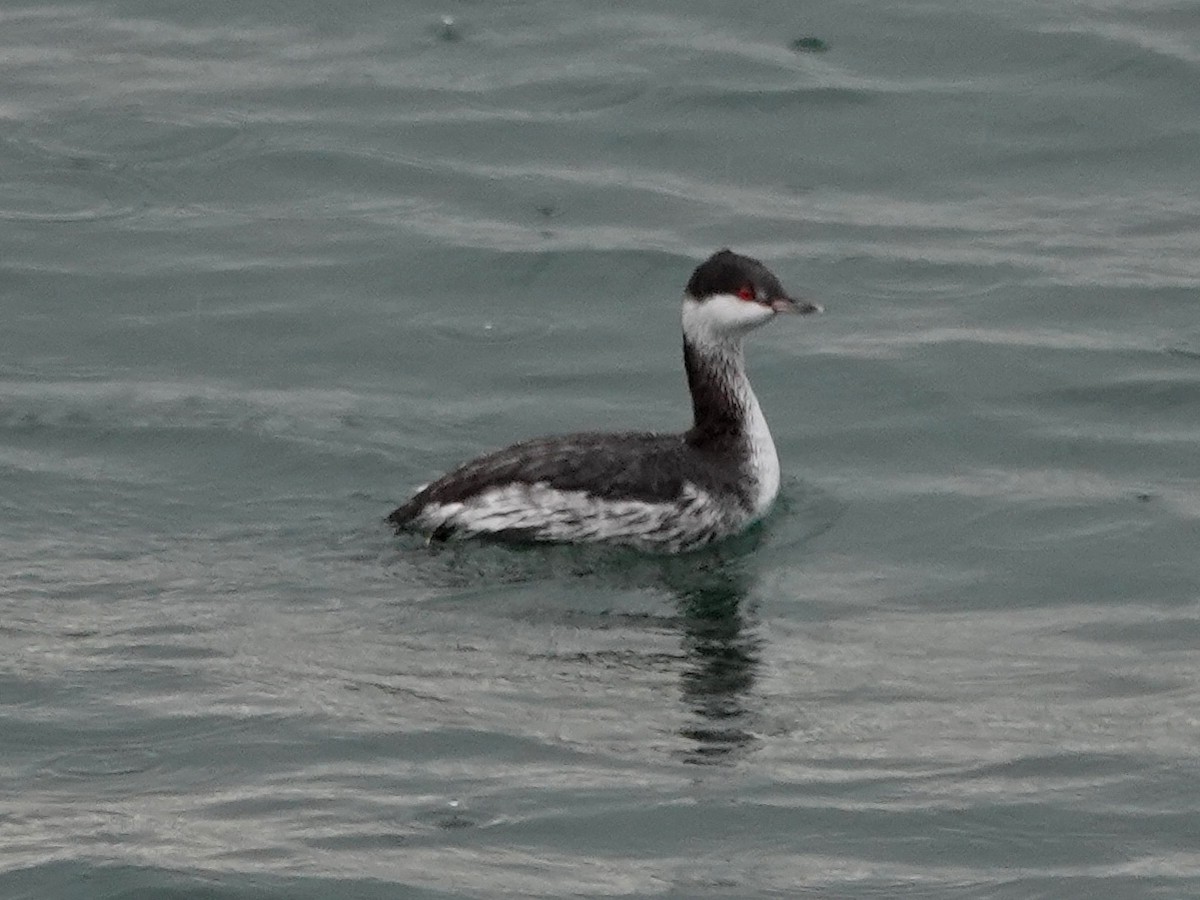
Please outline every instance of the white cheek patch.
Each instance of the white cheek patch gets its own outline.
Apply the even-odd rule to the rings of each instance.
[[[771,308],[757,302],[743,300],[734,295],[718,294],[701,301],[686,296],[683,303],[682,318],[685,333],[698,339],[716,338],[743,333],[770,320],[775,314]]]

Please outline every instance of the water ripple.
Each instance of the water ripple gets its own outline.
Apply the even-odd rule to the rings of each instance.
[[[131,217],[149,204],[149,186],[145,181],[113,168],[78,159],[31,163],[27,161],[7,164],[4,178],[0,183],[0,220],[34,223],[78,223],[112,221]]]

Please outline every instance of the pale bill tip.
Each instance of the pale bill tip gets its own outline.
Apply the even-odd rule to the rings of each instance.
[[[818,303],[806,300],[797,300],[786,297],[771,300],[771,308],[777,312],[799,314],[803,315],[812,314],[818,314],[824,312],[824,307]]]

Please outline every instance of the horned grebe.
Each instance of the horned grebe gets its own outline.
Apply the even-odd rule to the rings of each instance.
[[[819,305],[790,298],[775,275],[759,261],[723,249],[698,266],[687,283],[682,307],[683,355],[695,420],[690,430],[680,434],[632,433],[584,433],[529,440],[470,461],[425,487],[388,517],[395,528],[428,532],[433,541],[458,536],[482,536],[521,541],[604,542],[664,553],[689,551],[739,532],[765,515],[779,491],[780,471],[775,445],[744,368],[743,335],[782,312],[812,313],[822,311]]]

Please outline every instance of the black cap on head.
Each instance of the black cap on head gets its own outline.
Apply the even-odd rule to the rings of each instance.
[[[715,253],[695,269],[685,288],[687,294],[700,301],[717,294],[735,294],[746,285],[752,285],[757,295],[766,300],[788,296],[777,277],[758,260],[738,254],[726,248]]]

